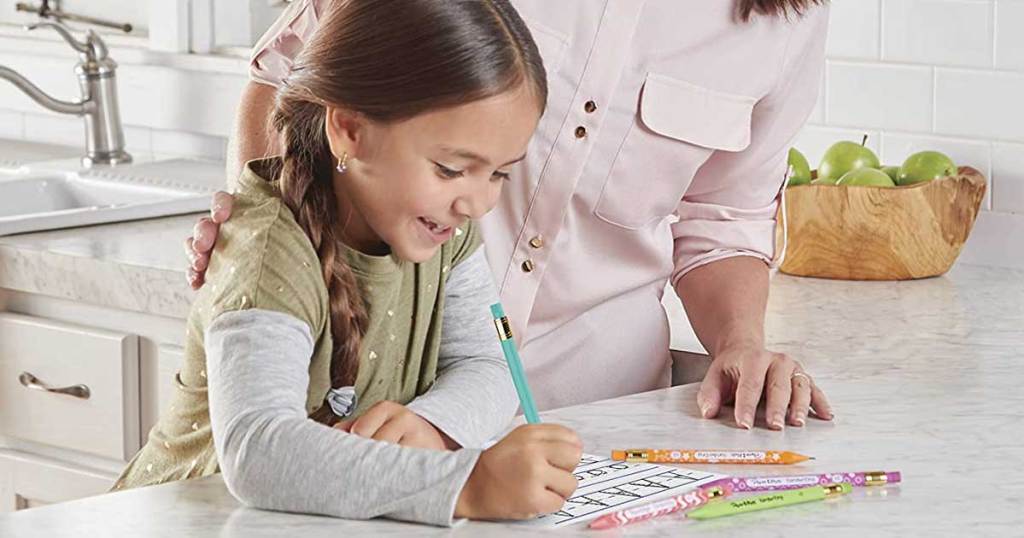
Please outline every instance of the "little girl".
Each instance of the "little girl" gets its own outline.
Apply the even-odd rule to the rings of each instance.
[[[553,425],[519,427],[488,450],[475,449],[507,427],[518,405],[488,309],[498,296],[473,222],[495,206],[509,167],[520,160],[545,106],[547,89],[542,60],[523,22],[506,0],[339,0],[304,49],[278,97],[273,123],[283,142],[283,156],[249,162],[239,180],[233,219],[224,225],[202,289],[188,317],[185,364],[174,380],[178,389],[174,401],[114,486],[123,489],[222,472],[227,487],[242,503],[261,508],[353,518],[389,517],[448,526],[456,518],[523,518],[558,509],[576,487],[573,471],[582,447],[573,431]]]

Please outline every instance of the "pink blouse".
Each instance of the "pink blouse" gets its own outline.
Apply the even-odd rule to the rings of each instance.
[[[786,174],[786,152],[814,107],[822,74],[828,7],[814,7],[803,18],[757,17],[747,24],[733,20],[733,1],[693,0],[511,0],[531,29],[546,64],[550,90],[548,106],[529,148],[527,159],[517,168],[498,205],[481,223],[489,260],[517,337],[539,408],[553,408],[664,387],[670,382],[669,330],[660,300],[667,279],[674,285],[691,269],[733,256],[752,256],[770,263],[775,256],[775,216]],[[293,58],[316,29],[318,17],[331,0],[297,0],[257,44],[251,60],[251,79],[275,86],[288,74]]]

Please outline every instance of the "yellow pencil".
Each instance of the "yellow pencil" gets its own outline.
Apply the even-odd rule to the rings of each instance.
[[[730,450],[699,450],[677,449],[629,449],[625,450],[612,450],[612,460],[635,462],[665,463],[710,464],[792,464],[814,459],[808,456],[788,451],[752,451]]]

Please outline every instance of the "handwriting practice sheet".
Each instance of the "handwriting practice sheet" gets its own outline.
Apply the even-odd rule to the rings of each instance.
[[[562,527],[586,522],[605,514],[687,492],[726,476],[721,474],[645,463],[632,463],[584,454],[575,472],[579,487],[559,511],[519,524],[543,527]]]

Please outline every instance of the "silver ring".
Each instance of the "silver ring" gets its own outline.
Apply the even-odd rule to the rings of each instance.
[[[806,379],[809,384],[813,384],[813,382],[810,376],[803,372],[796,372],[791,376],[791,380],[795,379],[798,377],[802,377]]]

